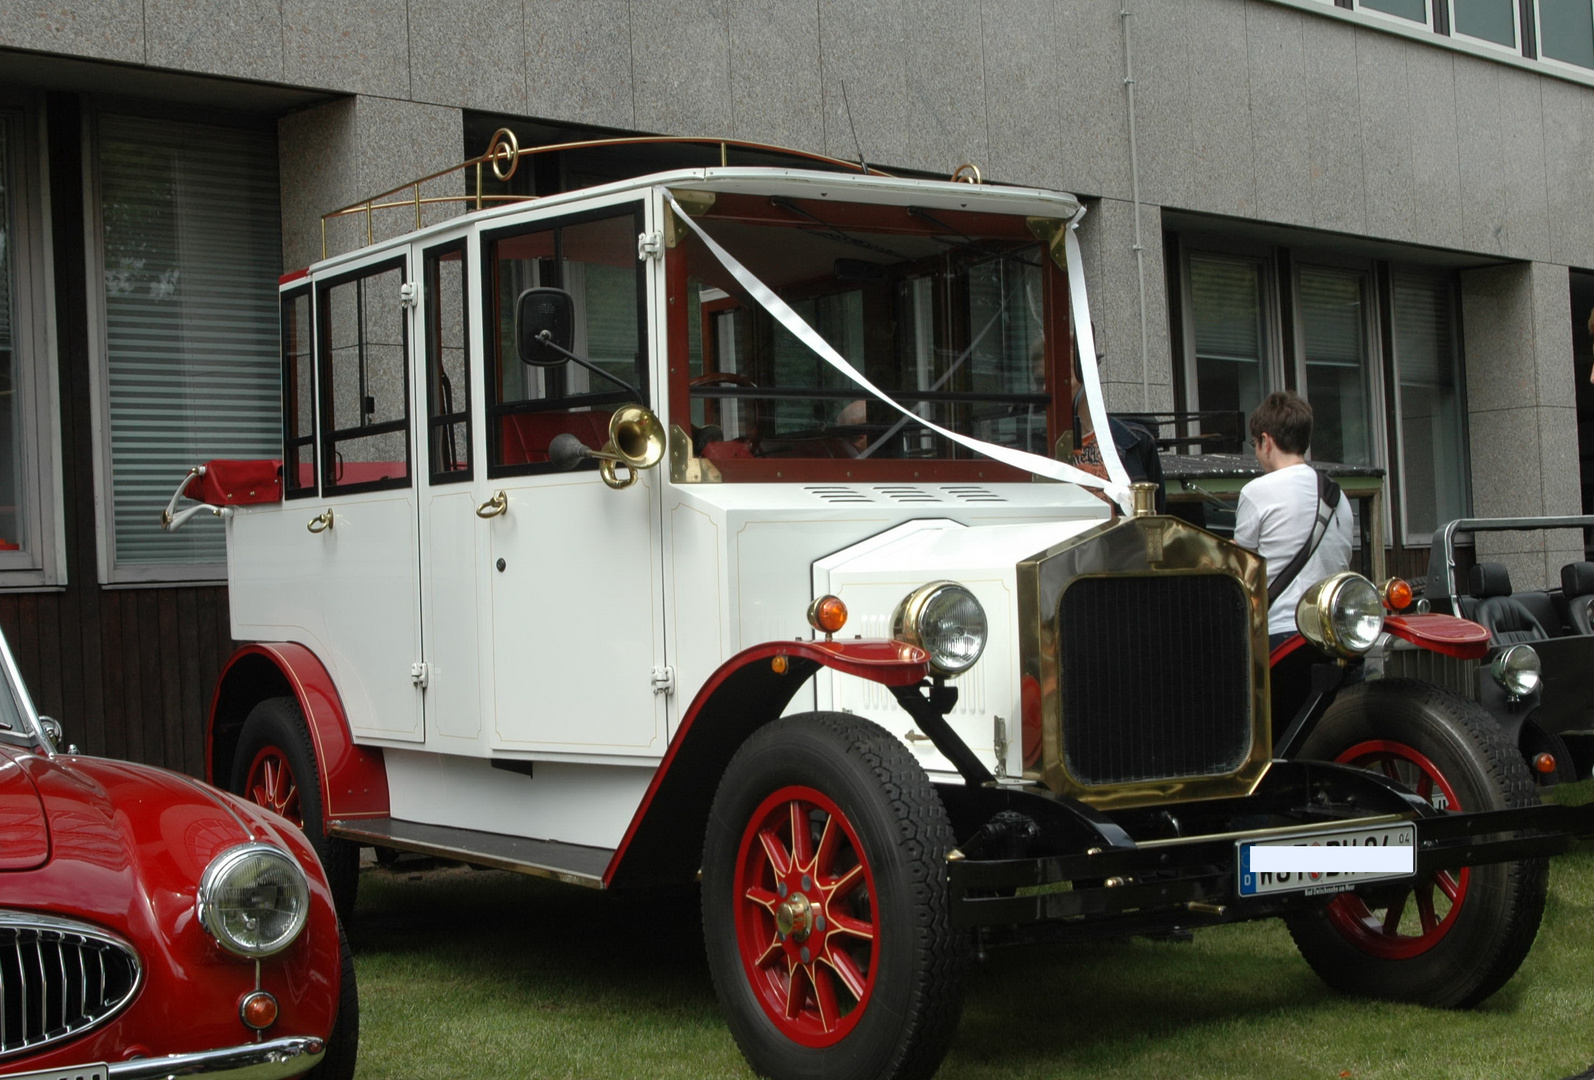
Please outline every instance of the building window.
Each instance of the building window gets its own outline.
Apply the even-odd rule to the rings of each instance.
[[[1267,342],[1264,262],[1260,259],[1191,252],[1188,259],[1190,335],[1192,346],[1187,368],[1187,384],[1192,388],[1192,407],[1204,411],[1228,410],[1249,413],[1275,386]]]
[[[1584,69],[1594,69],[1594,9],[1588,0],[1538,0],[1539,55],[1543,58],[1577,66]]]
[[[36,159],[29,141],[26,114],[20,109],[10,111],[0,97],[0,395],[0,580],[0,586],[35,586],[61,583],[52,446],[58,441],[54,431],[55,406],[49,383],[53,362],[46,329],[49,320],[43,271],[43,228],[38,212]]]
[[[1464,417],[1452,285],[1449,278],[1395,272],[1391,282],[1391,314],[1395,380],[1399,416],[1398,433],[1402,503],[1402,533],[1406,543],[1427,544],[1438,524],[1466,515],[1468,505],[1465,466]]]
[[[1519,38],[1520,14],[1516,0],[1449,0],[1452,33],[1458,37],[1475,39],[1519,51]]]
[[[225,545],[219,521],[202,515],[174,534],[161,531],[158,515],[187,468],[209,459],[275,459],[282,452],[280,327],[276,285],[282,259],[275,141],[272,134],[105,114],[97,122],[94,188],[100,249],[102,324],[99,400],[103,523],[102,579],[113,582],[204,580],[224,577]]]
[[[1300,392],[1312,404],[1314,415],[1312,456],[1318,460],[1369,466],[1378,460],[1371,414],[1372,399],[1369,358],[1368,275],[1360,271],[1302,265],[1297,274],[1297,310],[1300,338]]]
[[[1428,0],[1355,0],[1354,6],[1356,10],[1394,17],[1426,26],[1432,26],[1432,15]]]

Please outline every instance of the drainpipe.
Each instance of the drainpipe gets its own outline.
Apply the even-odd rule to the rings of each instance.
[[[1149,374],[1149,337],[1145,285],[1144,247],[1142,240],[1141,217],[1141,202],[1139,184],[1135,101],[1135,83],[1132,64],[1132,40],[1130,26],[1131,12],[1126,1],[1120,13],[1123,37],[1125,80],[1127,100],[1134,240],[1133,246],[1137,267],[1140,332],[1141,376],[1143,396],[1143,411],[1151,412]]]

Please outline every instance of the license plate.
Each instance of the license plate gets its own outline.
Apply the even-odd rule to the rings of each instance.
[[[105,1063],[96,1063],[65,1068],[16,1074],[0,1074],[0,1080],[107,1080],[108,1070]]]
[[[1351,849],[1362,848],[1415,848],[1415,827],[1409,823],[1357,829],[1346,828],[1268,839],[1236,842],[1239,894],[1245,896],[1295,892],[1323,894],[1345,891],[1363,882],[1399,879],[1414,876],[1412,869],[1332,870],[1290,870],[1278,871],[1253,869],[1254,853],[1260,849],[1301,848]]]

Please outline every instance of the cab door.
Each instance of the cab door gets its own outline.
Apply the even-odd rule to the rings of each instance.
[[[664,652],[659,470],[646,470],[624,491],[607,487],[592,460],[566,472],[550,461],[550,446],[559,435],[572,435],[588,448],[602,449],[613,410],[639,398],[651,407],[649,275],[658,272],[638,255],[638,236],[647,229],[646,207],[633,196],[583,213],[484,232],[481,241],[484,302],[485,484],[481,489],[488,552],[482,566],[489,612],[490,700],[484,702],[490,749],[587,758],[661,755],[665,744]],[[520,360],[514,338],[516,303],[525,289],[556,286],[571,293],[575,309],[573,350],[599,371],[571,363],[550,367],[529,366]]]
[[[412,438],[407,285],[412,283],[408,253],[387,251],[317,280],[314,289],[318,361],[319,497],[304,501],[306,524],[290,530],[292,550],[321,585],[323,652],[356,737],[417,742],[424,737],[421,697],[413,673],[421,657],[417,517]]]

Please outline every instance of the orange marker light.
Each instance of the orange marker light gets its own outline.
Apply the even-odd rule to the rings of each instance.
[[[1411,605],[1413,598],[1413,591],[1409,582],[1393,576],[1384,585],[1382,592],[1384,605],[1389,609],[1395,611],[1401,611]]]
[[[255,991],[244,998],[240,1006],[240,1015],[244,1023],[255,1030],[262,1030],[274,1024],[279,1014],[278,1004],[272,995],[263,991]]]
[[[845,603],[833,595],[824,595],[815,599],[809,606],[807,613],[808,621],[813,628],[829,635],[840,631],[846,622],[848,614]]]
[[[1542,752],[1533,757],[1532,764],[1534,770],[1542,774],[1551,774],[1556,768],[1556,761],[1552,754]]]
[[[774,673],[779,674],[785,674],[788,668],[788,662],[786,656],[782,655],[775,655],[771,661],[771,666]]]

